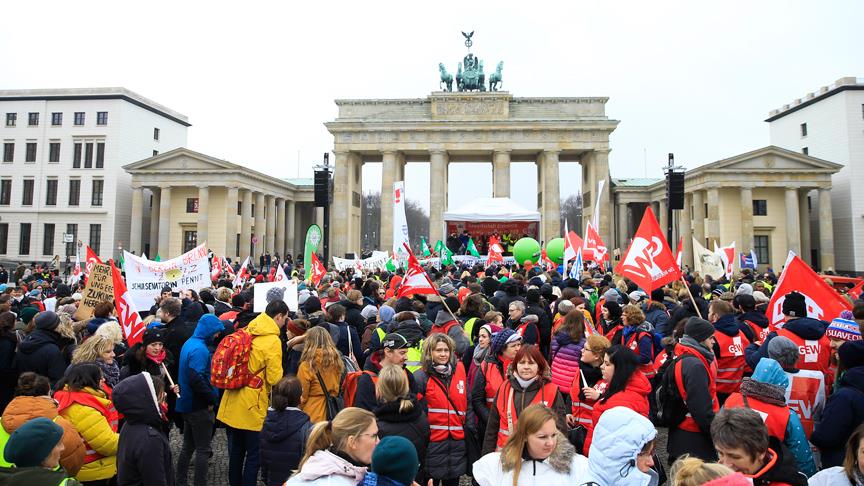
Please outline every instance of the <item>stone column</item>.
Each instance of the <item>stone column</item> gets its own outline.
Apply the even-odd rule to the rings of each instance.
[[[715,241],[718,246],[725,243],[720,241],[720,235],[719,214],[720,210],[719,206],[720,202],[719,192],[719,188],[713,187],[708,189],[707,193],[708,213],[707,236],[710,246],[709,250],[713,250]]]
[[[399,172],[397,160],[397,152],[393,151],[385,151],[382,155],[383,166],[382,169],[380,217],[380,243],[378,249],[388,251],[392,248],[393,242],[393,185],[398,180]]]
[[[142,235],[143,213],[143,188],[138,185],[132,187],[133,192],[132,197],[131,222],[130,243],[130,251],[140,256],[142,249]]]
[[[820,238],[819,242],[820,246],[820,252],[819,265],[823,271],[835,268],[834,242],[831,197],[830,188],[819,188],[819,228]]]
[[[798,196],[798,188],[786,188],[785,193],[786,219],[787,251],[793,251],[800,256],[800,243],[801,237],[799,225],[800,220]],[[785,254],[780,256],[785,262]]]
[[[544,211],[542,216],[544,232],[543,239],[545,243],[561,236],[560,211],[559,159],[560,150],[546,150],[543,154],[543,169],[545,182],[544,195]]]
[[[274,196],[266,196],[266,217],[265,215],[266,223],[266,245],[265,250],[273,255],[275,252],[275,238],[276,216],[276,202]]]
[[[667,199],[662,199],[658,201],[657,215],[658,221],[661,228],[661,231],[664,236],[668,236],[667,233],[668,224],[667,203]],[[670,241],[668,243],[673,246],[673,254],[676,249],[674,246],[676,242]]]
[[[692,194],[685,194],[684,207],[680,215],[680,232],[679,239],[682,235],[684,239],[682,261],[682,265],[686,265],[693,269],[692,226],[692,213],[691,209],[692,199]],[[675,245],[676,252],[678,241],[675,242],[669,242],[670,245]]]
[[[753,209],[752,200],[753,202],[752,188],[748,186],[741,186],[740,191],[741,217],[741,231],[742,237],[740,245],[740,252],[747,253],[754,249],[755,242],[753,228]]]
[[[198,209],[197,232],[197,241],[199,245],[208,241],[209,219],[209,186],[198,186]]]
[[[693,209],[692,213],[693,225],[693,236],[701,245],[705,245],[705,220],[704,199],[704,195],[703,191],[694,191],[692,194],[692,203]],[[688,242],[685,242],[686,247]]]
[[[331,207],[331,221],[336,224],[330,224],[330,254],[341,257],[347,251],[349,238],[350,216],[350,208],[352,204],[352,192],[349,181],[353,178],[353,166],[349,156],[351,152],[343,151],[335,151],[334,187],[333,203]],[[385,194],[382,190],[382,202]]]
[[[496,150],[493,155],[493,197],[510,197],[510,150]]]
[[[171,215],[170,210],[171,190],[171,186],[162,186],[161,189],[159,218],[159,241],[157,253],[163,259],[168,259],[172,258],[170,250],[170,233],[171,229],[170,224]]]
[[[808,201],[808,197],[809,189],[803,189],[798,193],[799,199],[800,236],[801,258],[807,263],[812,266],[813,264],[811,256],[811,232],[810,217]]]
[[[629,236],[628,232],[629,228],[628,208],[628,204],[619,200],[617,207],[617,211],[618,215],[617,219],[618,227],[618,235],[616,247],[623,251],[626,247]]]
[[[250,252],[252,225],[252,191],[249,189],[242,189],[241,223],[240,238],[240,252],[238,256],[239,259],[243,260],[247,257],[251,256]]]
[[[235,186],[228,186],[227,191],[225,207],[226,231],[225,246],[226,246],[224,255],[232,257],[232,261],[237,259],[239,256],[236,251],[237,247],[237,243],[238,199],[238,188]]]
[[[264,215],[266,202],[264,193],[256,192],[255,197],[254,226],[254,234],[257,238],[257,244],[254,245],[254,251],[252,256],[254,265],[258,264],[257,258],[264,253],[265,247],[264,239],[266,236],[266,224]]]
[[[275,216],[276,220],[275,239],[276,250],[280,255],[283,262],[286,254],[285,243],[285,198],[276,198],[276,211]]]
[[[592,202],[591,211],[593,211],[593,204],[598,200],[597,189],[598,180],[605,180],[603,191],[599,196],[600,218],[598,232],[603,241],[612,241],[612,235],[613,231],[610,210],[612,206],[611,197],[611,187],[609,173],[609,149],[594,150],[593,165],[591,169],[592,179]]]
[[[445,235],[443,215],[447,208],[448,160],[448,155],[446,151],[438,150],[434,150],[430,152],[430,208],[429,237],[428,244],[434,247],[438,240],[445,241]]]
[[[161,188],[156,187],[151,187],[150,189],[153,195],[153,201],[150,213],[150,254],[147,255],[149,259],[153,259],[158,252],[160,215]]]

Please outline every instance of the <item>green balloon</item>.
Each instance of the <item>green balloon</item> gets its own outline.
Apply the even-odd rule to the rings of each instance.
[[[513,253],[514,257],[517,263],[521,265],[527,260],[529,260],[533,263],[537,263],[540,257],[541,246],[535,239],[526,237],[519,240],[514,244]]]
[[[557,264],[563,263],[563,259],[565,244],[564,238],[554,238],[547,243],[546,249],[547,253],[547,257],[553,261]]]

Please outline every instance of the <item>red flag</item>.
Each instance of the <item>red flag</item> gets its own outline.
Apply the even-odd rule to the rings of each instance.
[[[232,284],[235,287],[241,286],[245,284],[246,280],[251,276],[251,272],[249,271],[248,267],[250,263],[250,257],[248,256],[243,262],[237,272],[234,280]]]
[[[121,328],[128,345],[131,347],[143,340],[143,334],[146,328],[129,295],[125,282],[119,270],[111,260],[112,277],[114,290],[114,298],[117,317],[120,322]]]
[[[86,256],[85,271],[85,275],[89,275],[96,264],[102,264],[103,262],[91,247],[88,245],[86,248]]]
[[[275,266],[277,267],[277,268],[274,280],[278,282],[283,281],[287,282],[288,278],[281,263]]]
[[[791,292],[796,291],[804,295],[807,309],[808,317],[829,322],[840,315],[843,310],[851,310],[852,308],[848,301],[839,294],[821,278],[798,256],[790,252],[783,271],[774,290],[766,312],[769,322],[769,330],[773,331],[782,327],[785,318],[782,312],[782,307],[785,296]]]
[[[232,267],[227,261],[225,257],[221,257],[221,263],[224,271],[227,272],[232,279],[236,276]]]
[[[565,264],[571,260],[577,257],[577,253],[580,249],[583,249],[583,260],[585,256],[584,245],[582,240],[574,231],[570,230],[565,233],[565,239],[564,262]],[[565,225],[566,227],[566,220]]]
[[[847,292],[850,295],[855,299],[859,299],[864,291],[864,279],[863,279],[854,286],[854,287]]]
[[[615,268],[615,272],[628,277],[648,293],[655,289],[680,278],[680,270],[677,265],[667,242],[650,206],[650,204],[646,209],[642,220],[630,246],[625,253],[621,261]]]
[[[211,281],[217,281],[222,273],[222,265],[221,258],[214,256],[212,265],[211,270]]]
[[[401,282],[397,295],[397,299],[409,294],[426,294],[437,295],[438,292],[419,263],[414,254],[406,244],[405,247],[408,253],[408,267]]]
[[[676,258],[676,264],[678,265],[679,269],[679,271],[682,267],[683,251],[684,239],[683,235],[681,236],[680,236],[677,248],[676,255],[675,260]]]
[[[317,287],[317,286],[326,273],[326,269],[315,253],[316,252],[311,252],[311,273],[310,277],[314,286]]]
[[[487,265],[489,265],[493,262],[503,262],[503,249],[498,238],[494,236],[489,237],[488,250],[488,256]]]
[[[584,242],[583,255],[583,259],[587,261],[593,261],[599,264],[610,260],[607,248],[597,232],[593,225],[589,223],[586,229],[586,236]]]

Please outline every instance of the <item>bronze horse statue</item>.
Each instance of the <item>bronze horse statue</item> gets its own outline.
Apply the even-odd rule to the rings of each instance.
[[[489,82],[489,91],[497,91],[499,87],[503,84],[502,76],[503,66],[503,61],[499,61],[496,71],[490,75]]]
[[[442,85],[447,85],[445,91],[452,92],[453,76],[447,72],[445,67],[443,63],[439,63],[440,79],[439,86],[439,90]]]

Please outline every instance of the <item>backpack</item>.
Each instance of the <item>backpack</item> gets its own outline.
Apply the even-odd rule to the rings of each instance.
[[[655,393],[656,412],[658,425],[668,427],[672,427],[676,426],[682,422],[686,416],[687,412],[687,408],[676,382],[675,375],[675,365],[689,355],[685,353],[678,356],[669,356],[673,359],[667,359],[665,363],[659,368],[658,373],[660,377],[660,381]]]
[[[254,338],[245,327],[224,337],[219,343],[213,355],[211,365],[211,384],[220,389],[237,389],[247,386],[255,375],[262,370],[251,373],[248,367],[252,348],[252,342]]]
[[[373,382],[373,385],[377,383],[378,376],[375,373],[368,371],[358,371],[348,372],[345,376],[341,388],[342,398],[345,407],[352,407],[356,397],[357,387],[359,379],[364,373],[369,374]]]

